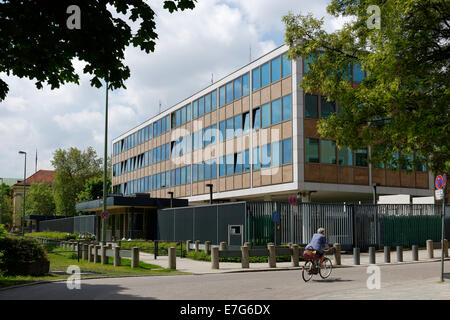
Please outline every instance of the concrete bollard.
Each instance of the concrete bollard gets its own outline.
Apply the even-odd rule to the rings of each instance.
[[[403,262],[403,248],[402,246],[398,246],[396,247],[397,251],[396,249],[397,255],[397,262]]]
[[[88,247],[88,262],[93,262],[94,258],[93,260],[93,253],[94,245],[92,244],[91,243]]]
[[[87,260],[88,258],[88,246],[87,244],[83,244],[82,247],[82,258],[83,260]]]
[[[225,242],[220,242],[220,249],[218,250],[226,250],[227,248],[227,243]]]
[[[114,262],[113,262],[115,267],[121,265],[120,250],[120,246],[115,246],[113,250],[114,250]]]
[[[211,242],[209,241],[205,241],[205,246],[204,251],[206,255],[209,255],[210,253]]]
[[[72,242],[72,247],[73,251],[74,251],[78,250],[76,248],[77,245],[76,242]]]
[[[337,265],[341,265],[341,244],[337,243],[336,243],[333,245],[334,249],[334,264]]]
[[[292,266],[295,267],[299,267],[299,248],[298,244],[292,244],[292,248],[291,246],[292,252],[291,258]]]
[[[245,241],[244,246],[247,246],[250,250],[252,246],[251,243],[251,242],[246,242]]]
[[[211,255],[212,269],[219,269],[219,247],[213,247],[211,250]]]
[[[242,268],[249,268],[249,247],[245,246],[241,246],[241,262]]]
[[[391,261],[391,257],[390,246],[384,246],[384,262],[386,263],[390,263]]]
[[[360,248],[353,248],[353,257],[354,265],[360,265]]]
[[[448,256],[448,240],[446,239],[444,239],[444,246],[443,244],[444,250],[444,258],[447,258]]]
[[[376,264],[376,260],[375,247],[369,247],[369,264]]]
[[[427,240],[426,243],[427,250],[428,254],[428,258],[430,259],[434,258],[434,251],[433,244],[433,240]]]
[[[133,247],[131,251],[131,268],[135,268],[139,266],[139,248],[137,247]]]
[[[110,263],[109,262],[109,261],[108,257],[106,253],[106,251],[108,248],[108,246],[102,245],[101,248],[101,263],[102,265]]]
[[[291,242],[290,243],[289,241],[288,246],[291,250],[292,248],[293,243]]]
[[[412,245],[412,261],[418,261],[419,259],[418,250],[418,246],[416,245]]]
[[[99,252],[100,254],[101,246],[99,245],[95,245],[94,248],[94,263],[100,263],[101,258]]]
[[[190,250],[190,245],[192,242],[192,240],[187,240],[186,243],[186,252],[187,254]]]
[[[174,247],[170,247],[168,251],[168,261],[169,263],[168,268],[174,270],[176,269],[176,248]]]
[[[268,249],[269,251],[268,264],[269,262],[269,268],[276,268],[276,258],[275,245],[271,244]]]
[[[201,241],[197,240],[195,242],[195,251],[198,252],[199,250],[199,246],[200,242]]]

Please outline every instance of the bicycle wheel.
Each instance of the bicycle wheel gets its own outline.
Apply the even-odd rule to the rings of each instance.
[[[328,278],[332,271],[332,263],[330,259],[329,258],[325,258],[322,265],[322,268],[319,269],[319,273],[320,275],[323,279]]]
[[[310,268],[311,270],[313,266],[313,263],[310,261],[306,261],[308,262],[305,262],[302,273],[302,277],[305,282],[309,281],[312,278],[313,274],[314,273],[310,272]]]

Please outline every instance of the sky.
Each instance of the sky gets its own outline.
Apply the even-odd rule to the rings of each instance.
[[[236,70],[284,43],[284,25],[280,19],[289,12],[306,14],[311,13],[317,17],[324,17],[326,31],[333,31],[341,27],[346,19],[332,17],[325,12],[330,0],[198,0],[195,9],[171,13],[163,8],[163,0],[147,1],[157,15],[156,22],[157,39],[155,51],[148,54],[131,46],[125,51],[125,63],[130,68],[131,76],[125,83],[127,89],[115,90],[109,93],[108,154],[111,154],[111,140],[158,114],[163,111],[211,84],[211,79],[217,81]],[[17,152],[21,150],[27,152],[27,177],[35,172],[35,160],[37,151],[37,169],[52,170],[51,160],[56,150],[74,147],[85,151],[90,145],[96,150],[99,157],[103,157],[104,149],[105,89],[90,87],[90,77],[82,73],[84,63],[74,59],[74,66],[80,76],[80,85],[68,84],[54,90],[46,86],[42,89],[37,89],[32,80],[10,76],[0,73],[0,77],[8,83],[10,90],[5,100],[0,102],[0,178],[24,178],[24,156]]]

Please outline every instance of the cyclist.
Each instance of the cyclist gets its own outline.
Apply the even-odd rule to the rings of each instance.
[[[325,257],[324,256],[324,248],[328,251],[332,249],[328,245],[326,241],[325,235],[325,229],[323,228],[319,228],[315,234],[313,236],[310,242],[305,248],[305,250],[316,251],[316,256],[320,258],[320,268],[322,268],[322,264]]]

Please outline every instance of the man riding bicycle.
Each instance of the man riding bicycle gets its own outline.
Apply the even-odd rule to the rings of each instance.
[[[322,268],[322,264],[324,260],[324,248],[328,251],[332,249],[328,245],[326,241],[325,234],[325,229],[323,228],[319,228],[315,234],[313,236],[309,244],[305,247],[305,251],[316,251],[316,256],[321,259],[320,260],[320,268]]]

